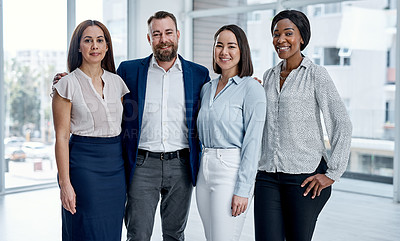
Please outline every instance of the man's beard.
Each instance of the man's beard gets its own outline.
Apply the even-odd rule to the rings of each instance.
[[[153,49],[153,51],[155,58],[159,61],[163,62],[167,62],[171,61],[177,56],[177,52],[178,46],[173,43],[163,43],[156,45]],[[163,46],[164,48],[165,46],[172,47],[171,50],[162,50]]]

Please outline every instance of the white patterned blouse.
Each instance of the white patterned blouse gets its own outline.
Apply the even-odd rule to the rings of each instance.
[[[326,175],[333,180],[337,181],[346,169],[350,151],[352,127],[347,111],[340,97],[330,76],[325,68],[314,64],[309,58],[305,57],[298,68],[291,71],[281,89],[279,77],[283,62],[272,68],[267,70],[263,76],[264,86],[267,98],[267,112],[262,143],[262,153],[259,165],[259,170],[270,172],[280,172],[292,174],[311,173],[315,171],[323,156],[327,162],[328,168]],[[324,137],[321,119],[321,111],[331,146],[331,156],[328,158],[324,142]]]

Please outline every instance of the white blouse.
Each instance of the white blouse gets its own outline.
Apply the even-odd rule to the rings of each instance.
[[[258,169],[270,172],[281,172],[293,174],[310,173],[315,171],[323,156],[327,163],[328,169],[325,175],[336,182],[346,170],[349,157],[352,135],[352,125],[344,104],[335,86],[333,81],[324,67],[315,64],[305,56],[299,67],[290,72],[281,89],[279,77],[283,62],[265,72],[263,79],[265,92],[267,97],[267,111],[262,144],[262,153]],[[326,148],[324,144],[324,137],[321,116],[321,112],[330,142],[332,154],[328,157]]]
[[[101,77],[104,83],[103,94],[103,99],[95,89],[90,78],[79,68],[59,80],[53,87],[61,97],[69,100],[72,103],[70,133],[82,136],[101,137],[111,137],[119,135],[121,131],[121,125],[123,109],[121,101],[121,97],[130,92],[122,79],[117,75],[103,69],[103,74]]]

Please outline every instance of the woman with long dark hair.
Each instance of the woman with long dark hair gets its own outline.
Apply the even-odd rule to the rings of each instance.
[[[58,81],[54,86],[52,106],[56,137],[55,150],[62,207],[62,241],[90,240],[101,241],[120,241],[121,237],[126,191],[124,164],[120,137],[123,106],[122,108],[121,97],[129,91],[121,78],[116,74],[113,56],[111,37],[109,32],[103,24],[95,20],[86,20],[78,25],[73,33],[69,49],[68,58],[69,74]]]

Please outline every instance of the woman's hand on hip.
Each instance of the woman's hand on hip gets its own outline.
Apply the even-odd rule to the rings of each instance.
[[[60,197],[63,207],[72,214],[75,214],[76,212],[76,195],[74,189],[70,183],[66,184],[63,184],[60,188]]]
[[[310,198],[314,199],[316,196],[320,196],[321,191],[325,188],[331,186],[334,182],[335,181],[329,178],[324,174],[317,174],[312,176],[311,176],[304,180],[302,184],[301,183],[301,187],[305,187],[308,183],[308,188],[307,186],[306,190],[303,195],[306,196],[307,196],[310,191],[312,190],[312,197]]]
[[[235,217],[240,215],[240,214],[245,212],[247,208],[248,204],[248,198],[242,197],[235,195],[234,196],[233,194],[231,207],[232,211],[232,216],[234,216]]]

